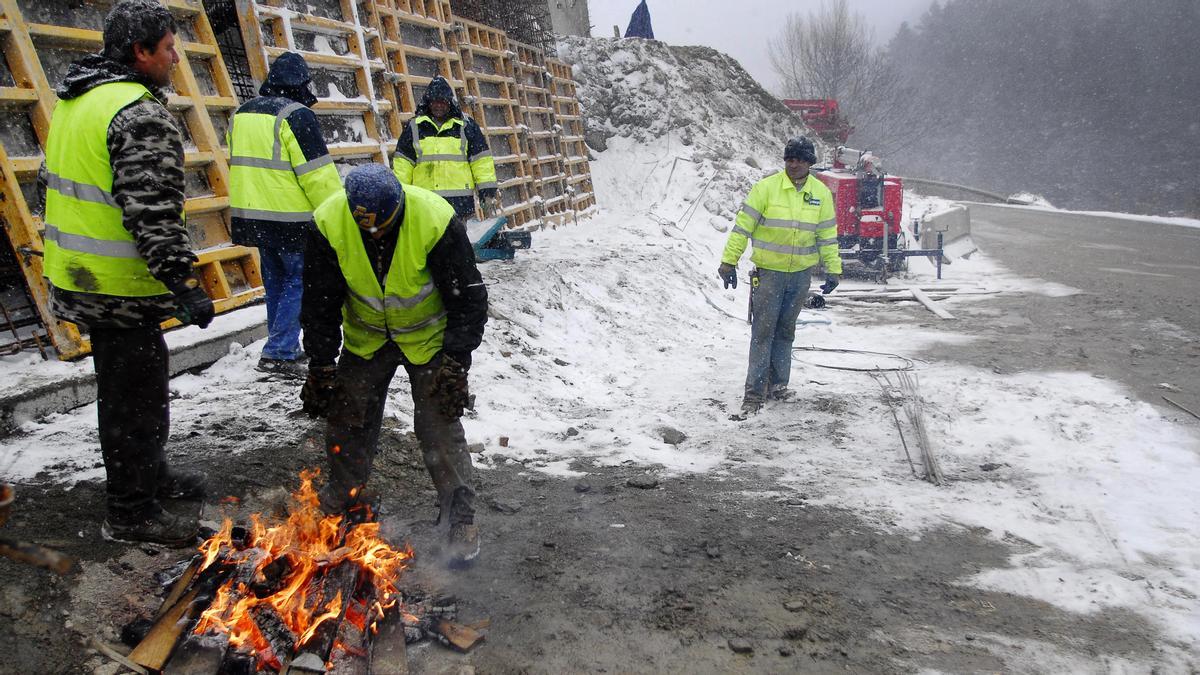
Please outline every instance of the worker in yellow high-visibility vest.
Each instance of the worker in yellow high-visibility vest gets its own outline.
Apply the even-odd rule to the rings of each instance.
[[[757,412],[768,398],[785,399],[793,394],[788,387],[797,318],[808,296],[813,268],[820,262],[825,268],[826,283],[823,287],[828,293],[837,286],[842,269],[839,253],[833,196],[827,187],[808,171],[816,161],[814,145],[807,138],[797,137],[788,141],[784,149],[785,169],[763,179],[754,185],[737,215],[721,259],[718,274],[728,288],[737,286],[736,266],[748,243],[754,246],[751,260],[757,268],[751,273],[752,336],[742,410],[743,415]]]
[[[184,162],[182,137],[166,105],[165,91],[178,58],[175,47],[175,22],[169,10],[155,0],[120,0],[105,18],[102,51],[72,63],[60,88],[46,144],[46,160],[40,180],[46,188],[44,271],[50,285],[52,313],[60,320],[76,323],[89,334],[96,376],[99,440],[106,471],[107,515],[101,530],[106,539],[189,546],[199,532],[196,517],[179,517],[161,507],[160,499],[204,499],[204,475],[168,466],[163,448],[169,435],[168,352],[159,324],[173,316],[204,329],[213,318],[214,306],[193,271],[194,256],[184,222]]]
[[[341,189],[341,180],[323,138],[318,118],[311,108],[318,100],[310,88],[310,71],[302,55],[286,51],[273,62],[259,95],[237,109],[229,131],[231,236],[234,243],[258,248],[266,303],[268,336],[256,369],[286,377],[301,378],[306,374],[300,340],[300,315],[305,237],[314,209],[328,197]]]
[[[499,193],[494,161],[486,139],[476,122],[461,111],[451,85],[440,75],[432,79],[413,117],[405,127],[398,141],[393,160],[393,171],[403,185],[414,185],[433,191],[451,204],[460,217],[474,218],[477,192],[484,217],[491,217],[499,212]]]
[[[326,450],[330,467],[327,484],[320,491],[320,504],[327,513],[346,513],[350,519],[372,519],[377,501],[365,490],[376,449],[390,383],[401,366],[409,377],[413,407],[412,425],[440,500],[439,521],[447,527],[447,559],[455,565],[470,563],[479,553],[479,529],[475,522],[473,469],[460,418],[469,404],[468,375],[474,350],[481,344],[488,311],[488,295],[463,223],[445,199],[417,186],[402,186],[390,170],[380,164],[363,164],[348,172],[344,188],[316,209],[306,248],[302,318],[304,346],[311,359],[301,398],[310,417],[327,417]]]

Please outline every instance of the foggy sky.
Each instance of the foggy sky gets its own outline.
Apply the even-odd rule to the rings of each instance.
[[[804,15],[820,6],[819,1],[797,2],[790,0],[647,0],[656,38],[675,45],[705,45],[735,57],[767,90],[776,91],[778,82],[772,70],[767,52],[767,39],[777,36],[790,12]],[[849,0],[850,11],[867,15],[875,30],[875,37],[882,46],[888,42],[903,21],[916,22],[932,0]],[[614,24],[619,26],[622,35],[639,0],[589,0],[589,13],[594,37],[612,37]]]

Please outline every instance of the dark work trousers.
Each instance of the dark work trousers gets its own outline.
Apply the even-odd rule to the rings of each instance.
[[[810,286],[810,272],[806,270],[797,272],[780,272],[759,268],[757,272],[758,280],[752,287],[752,334],[747,378],[745,384],[745,399],[763,401],[772,390],[785,388],[789,382],[792,363],[792,351],[798,316],[807,298]]]
[[[409,376],[414,407],[414,430],[422,450],[424,462],[438,493],[442,523],[473,523],[474,508],[473,469],[461,420],[444,416],[432,394],[432,381],[441,359],[440,352],[430,363],[419,366],[408,363],[398,345],[389,341],[368,360],[343,350],[338,364],[337,389],[329,411],[326,444],[330,467],[328,489],[349,505],[367,483],[377,447],[389,385],[398,367],[403,365]]]
[[[138,328],[91,328],[90,335],[98,392],[98,423],[100,446],[107,474],[106,489],[109,520],[123,523],[137,522],[154,514],[158,508],[155,495],[160,473],[165,472],[164,449],[169,433],[169,353],[160,327],[153,326]]]

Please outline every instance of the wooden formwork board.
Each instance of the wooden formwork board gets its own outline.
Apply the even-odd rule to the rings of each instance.
[[[559,127],[555,119],[550,85],[552,78],[547,68],[547,61],[541,49],[510,39],[510,48],[514,55],[514,74],[517,84],[518,100],[524,124],[523,140],[533,178],[532,189],[536,213],[544,221],[555,222],[566,218],[571,208],[565,177],[563,159],[559,138]]]
[[[453,38],[462,61],[467,93],[464,104],[484,132],[494,158],[504,213],[508,218],[509,227],[521,227],[534,220],[535,216],[531,199],[533,177],[521,135],[523,121],[517,101],[516,83],[513,71],[512,57],[504,31],[456,17]]]
[[[47,289],[40,270],[41,240],[42,223],[28,208],[56,100],[54,89],[61,83],[71,62],[101,47],[103,22],[112,2],[68,0],[0,0],[0,38],[3,42],[4,68],[0,68],[0,144],[4,148],[3,175],[5,229],[14,248],[26,250],[20,255],[31,292],[61,358],[73,358],[86,354],[90,347],[73,326],[56,323],[46,307]],[[194,248],[201,250],[198,271],[220,312],[244,304],[263,294],[256,260],[251,249],[229,245],[228,216],[228,165],[220,143],[238,101],[209,22],[198,0],[165,0],[178,22],[177,47],[180,62],[173,74],[174,91],[166,101],[184,137],[187,224]]]
[[[391,87],[390,96],[398,113],[391,119],[392,129],[397,138],[422,99],[431,79],[439,75],[446,79],[461,100],[467,96],[460,57],[453,44],[453,19],[450,9],[450,3],[445,0],[368,0],[381,33],[389,71],[386,84]]]
[[[390,118],[395,112],[395,103],[381,91],[386,78],[385,50],[380,32],[369,13],[365,20],[360,13],[370,11],[369,6],[349,0],[238,0],[239,19],[252,77],[258,84],[265,80],[271,64],[283,53],[294,52],[303,56],[309,67],[318,102],[313,106],[331,155],[341,166],[366,162],[386,162],[390,142],[394,137]]]

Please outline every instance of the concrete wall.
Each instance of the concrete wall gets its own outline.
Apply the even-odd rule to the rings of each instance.
[[[553,33],[557,35],[574,35],[586,37],[590,35],[590,23],[587,0],[547,0],[547,4],[550,11]]]

